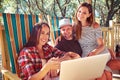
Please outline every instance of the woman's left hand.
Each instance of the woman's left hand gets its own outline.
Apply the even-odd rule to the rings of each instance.
[[[97,55],[93,52],[91,52],[87,55],[90,56]]]

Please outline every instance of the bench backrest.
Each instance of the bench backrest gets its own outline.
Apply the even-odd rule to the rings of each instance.
[[[10,59],[11,69],[13,73],[19,73],[17,61],[18,54],[20,50],[23,46],[24,45],[25,45],[28,40],[29,37],[32,30],[33,25],[37,22],[39,21],[39,16],[37,15],[19,14],[16,14],[2,13],[4,25],[5,37],[5,39],[7,43],[7,45],[3,45],[6,47],[4,48],[8,48],[8,52]],[[5,54],[7,53],[2,53]],[[3,63],[4,65],[4,62]]]

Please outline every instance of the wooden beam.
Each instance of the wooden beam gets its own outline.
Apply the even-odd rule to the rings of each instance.
[[[3,24],[2,26],[0,22],[0,31],[3,30],[4,30]]]
[[[4,36],[5,38],[4,34],[5,36],[4,31],[5,29],[3,25],[2,24],[1,22],[0,25],[0,52],[2,56],[2,67],[6,68],[6,69],[10,70],[9,56],[8,53],[7,55],[5,49],[6,51],[5,47],[5,45],[4,42],[5,44]],[[0,13],[0,17],[2,17],[2,13]],[[9,65],[9,66],[8,67],[8,65]]]
[[[15,74],[14,74],[8,70],[7,70],[3,68],[1,68],[2,75],[3,73],[5,77],[6,77],[10,80],[23,80],[21,79]]]
[[[91,4],[92,4],[92,0],[86,0],[86,2],[90,3]]]
[[[0,18],[2,15],[2,13],[0,13]]]

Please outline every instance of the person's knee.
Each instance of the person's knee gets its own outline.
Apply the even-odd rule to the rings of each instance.
[[[110,60],[107,64],[112,70],[120,70],[120,59],[112,59],[114,60]]]
[[[106,80],[112,80],[112,72],[105,70],[105,72]]]
[[[104,71],[101,77],[96,79],[97,80],[112,80],[112,72],[105,70]]]

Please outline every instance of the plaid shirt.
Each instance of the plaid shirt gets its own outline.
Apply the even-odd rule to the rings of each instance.
[[[26,80],[30,79],[31,76],[36,73],[40,71],[42,67],[42,62],[38,52],[38,49],[35,47],[27,47],[29,48],[24,48],[20,53],[18,59],[19,67],[20,71],[20,75],[22,79],[22,80]],[[58,57],[59,56],[60,57],[64,55],[64,52],[61,51],[56,48],[54,48],[51,46],[47,44],[46,43],[43,47],[43,49],[44,55],[46,60],[50,59],[52,57]]]

